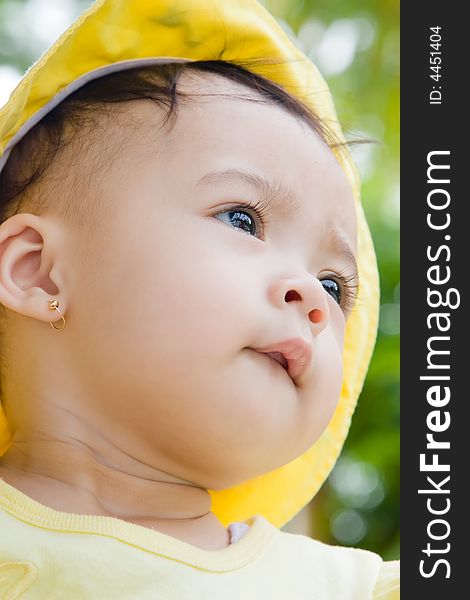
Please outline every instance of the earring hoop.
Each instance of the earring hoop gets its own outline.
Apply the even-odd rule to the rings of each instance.
[[[56,310],[60,315],[63,322],[63,327],[59,328],[55,326],[54,322],[49,322],[51,326],[52,327],[56,330],[58,331],[62,331],[64,329],[65,325],[65,319],[58,307],[59,306],[59,302],[56,298],[55,300],[50,300],[49,303],[49,308],[52,310]]]

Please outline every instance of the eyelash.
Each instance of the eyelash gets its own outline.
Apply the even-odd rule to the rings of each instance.
[[[339,271],[330,277],[324,278],[327,280],[332,280],[339,285],[341,298],[340,303],[343,311],[347,313],[352,310],[357,298],[358,284],[357,278],[353,275],[349,275],[344,271]],[[225,212],[245,212],[250,209],[256,216],[256,226],[260,225],[263,232],[271,225],[270,214],[270,204],[264,199],[259,199],[255,202],[249,202],[225,208],[214,215],[217,216]]]

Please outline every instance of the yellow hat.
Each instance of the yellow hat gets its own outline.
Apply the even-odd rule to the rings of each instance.
[[[92,79],[123,69],[160,63],[205,60],[224,60],[237,63],[255,59],[251,70],[282,86],[314,110],[320,119],[326,122],[340,140],[344,141],[327,84],[311,61],[299,50],[269,12],[255,0],[96,0],[27,71],[0,112],[0,172],[14,145],[47,113],[68,95]],[[224,525],[260,514],[279,528],[290,520],[312,499],[331,471],[339,455],[348,432],[352,415],[362,388],[377,334],[379,302],[379,279],[373,243],[360,200],[360,182],[356,167],[347,149],[335,151],[351,183],[355,200],[358,237],[359,303],[348,319],[345,333],[343,379],[340,401],[329,425],[316,443],[302,455],[278,469],[228,489],[216,491],[210,490],[213,511]],[[0,403],[0,457],[8,448],[12,438]]]

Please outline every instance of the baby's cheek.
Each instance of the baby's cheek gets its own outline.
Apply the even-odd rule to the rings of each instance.
[[[332,388],[334,389],[333,398],[333,404],[338,402],[340,393],[342,386],[344,362],[343,359],[343,352],[341,348],[337,355],[337,358],[332,368]]]
[[[327,403],[326,411],[331,417],[339,401],[342,387],[343,375],[343,351],[342,342],[336,340],[338,345],[333,352],[333,349],[330,357],[327,382],[329,392],[327,396],[329,400]]]
[[[343,314],[337,311],[332,315],[330,310],[330,321],[329,326],[332,334],[341,353],[343,352],[345,336],[346,326],[347,322]]]

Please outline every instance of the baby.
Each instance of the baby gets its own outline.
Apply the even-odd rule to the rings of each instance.
[[[0,440],[0,588],[7,598],[239,598],[398,599],[398,565],[364,550],[334,547],[278,530],[308,502],[324,480],[339,454],[372,350],[376,327],[375,263],[369,256],[372,300],[363,298],[359,249],[371,241],[358,225],[362,216],[340,134],[284,86],[245,67],[256,55],[255,36],[282,53],[286,39],[269,14],[256,2],[149,2],[100,0],[89,8],[22,80],[35,82],[25,107],[20,85],[0,115],[0,167],[1,217],[0,221],[1,395],[6,434]],[[353,346],[355,332],[366,337],[353,348],[361,362],[343,365],[347,333]],[[225,60],[217,44],[240,51],[238,60]],[[285,77],[295,72],[295,63],[284,63]],[[242,33],[253,27],[251,43]],[[80,71],[69,68],[80,57]],[[219,25],[227,38],[216,37]]]

